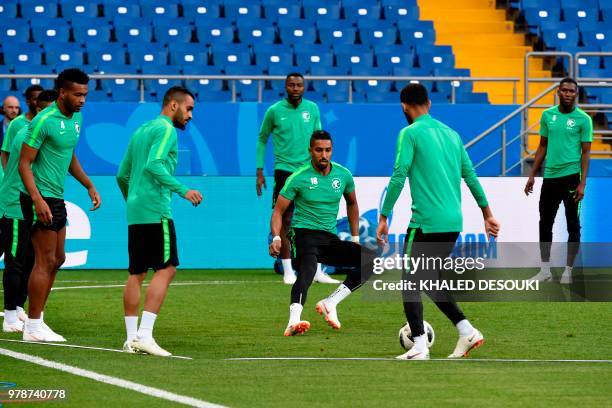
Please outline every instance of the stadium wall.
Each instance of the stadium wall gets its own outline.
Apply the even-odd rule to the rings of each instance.
[[[232,176],[252,176],[255,170],[255,145],[259,127],[269,104],[247,103],[201,103],[196,106],[193,120],[186,131],[179,134],[179,166],[176,173],[183,175]],[[323,127],[334,136],[334,160],[346,166],[355,174],[361,176],[389,176],[392,170],[398,132],[407,124],[399,104],[320,104]],[[84,126],[77,152],[81,162],[90,175],[114,175],[126,149],[130,136],[137,127],[160,114],[160,105],[153,103],[88,103],[84,110]],[[457,130],[465,142],[470,140],[515,109],[515,105],[457,105],[446,104],[433,106],[432,115]],[[468,150],[475,164],[500,147],[501,133],[497,131]],[[500,153],[477,169],[480,175],[495,176],[500,173]],[[514,143],[508,150],[508,165],[517,163],[519,155],[519,143]],[[517,117],[508,124],[508,138],[519,133],[520,124]],[[266,174],[270,174],[273,167],[272,147],[270,141],[266,159]],[[517,167],[513,175],[520,175]]]
[[[267,252],[269,224],[271,212],[271,179],[267,180],[269,188],[260,199],[255,194],[254,177],[185,177],[181,180],[192,188],[200,189],[205,197],[202,206],[193,208],[187,201],[175,198],[173,202],[173,211],[177,232],[181,268],[269,268],[273,263]],[[68,202],[67,257],[66,267],[99,269],[127,267],[127,227],[124,201],[116,185],[114,177],[93,177],[94,181],[102,196],[102,206],[97,212],[90,212],[91,203],[85,190],[71,177],[67,183],[66,198]],[[541,180],[537,179],[534,196],[526,197],[523,192],[525,178],[481,178],[481,180],[495,214],[502,224],[501,242],[538,242],[538,199]],[[581,215],[583,222],[583,242],[612,242],[612,217],[606,216],[607,205],[612,199],[612,178],[590,178]],[[356,188],[363,224],[371,223],[370,236],[376,223],[388,178],[356,178]],[[464,185],[463,192],[464,229],[461,240],[483,242],[484,238],[481,213]],[[399,200],[391,220],[390,232],[396,240],[404,233],[410,219],[408,184]],[[555,241],[566,241],[563,211],[561,207],[555,226]],[[339,220],[345,215],[342,202]]]

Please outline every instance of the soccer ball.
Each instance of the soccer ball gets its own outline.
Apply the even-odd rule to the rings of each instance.
[[[409,350],[414,344],[412,335],[410,327],[407,322],[399,331],[399,343],[405,350]],[[425,332],[427,336],[427,344],[430,349],[433,345],[435,340],[435,333],[432,326],[427,322],[423,321]]]
[[[343,231],[338,233],[338,238],[342,241],[350,241],[351,239],[351,234]]]
[[[359,226],[358,231],[360,238],[364,238],[369,236],[370,224],[368,220],[363,217],[359,217]]]

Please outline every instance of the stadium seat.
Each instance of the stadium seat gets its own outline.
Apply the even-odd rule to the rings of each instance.
[[[355,66],[359,66],[374,67],[374,57],[372,51],[368,52],[335,52],[336,59],[336,63],[338,67],[345,67],[351,69]]]
[[[185,86],[193,92],[200,93],[205,90],[208,91],[221,91],[227,88],[224,84],[223,80],[194,79],[185,81]],[[220,67],[206,66],[188,66],[183,69],[183,75],[222,75],[223,73]]]
[[[581,73],[583,69],[591,69],[600,70],[601,66],[601,60],[600,56],[594,56],[588,55],[590,56],[579,56],[578,59],[578,66]]]
[[[302,69],[307,69],[315,66],[332,67],[334,63],[334,56],[329,46],[320,45],[318,46],[314,45],[312,46],[299,48],[295,51],[296,61],[296,65]]]
[[[240,101],[245,102],[258,102],[258,81],[254,81],[249,79],[239,80],[235,81],[236,91],[237,97]],[[231,82],[230,84],[230,90],[231,88]]]
[[[276,90],[272,89],[264,89],[262,95],[262,100],[264,103],[268,103],[275,102],[282,99],[286,97],[286,93],[283,91]]]
[[[196,26],[197,37],[200,43],[212,45],[217,44],[229,44],[233,43],[235,35],[235,31],[233,27],[226,24],[218,24],[207,26]]]
[[[579,7],[563,8],[563,15],[564,21],[569,22],[582,23],[586,22],[590,22],[596,24],[599,19],[599,12],[598,8],[587,8],[583,6]]]
[[[572,29],[567,29],[549,30],[543,31],[543,35],[542,37],[547,49],[551,49],[562,50],[568,47],[578,47],[579,36],[577,28]]]
[[[612,44],[612,30],[603,31],[605,30],[590,31],[582,31],[582,40],[585,46],[591,46],[596,47],[602,50],[609,49]]]
[[[435,32],[433,27],[428,27],[428,24],[416,24],[409,27],[399,27],[399,32],[400,40],[403,45],[412,45],[417,47],[427,47],[433,45],[435,42]]]
[[[115,69],[118,67],[122,67],[126,65],[126,53],[125,48],[117,44],[89,43],[86,45],[89,65],[93,66],[98,70],[109,71],[109,68],[113,68],[112,71],[117,72]]]
[[[553,24],[551,22],[559,22],[561,18],[561,10],[558,8],[542,9],[540,6],[535,8],[527,8],[523,10],[523,16],[525,19],[529,28],[531,33],[537,33],[539,27],[543,24]]]
[[[419,8],[415,6],[410,6],[403,4],[401,5],[383,5],[382,10],[384,16],[386,21],[390,23],[396,23],[400,21],[419,21]]]
[[[154,75],[159,75],[160,77],[156,79],[148,79],[144,80],[145,89],[150,95],[159,96],[164,94],[167,89],[173,86],[183,86],[182,80],[178,79],[174,79],[164,78],[164,75],[179,75],[177,68],[169,66],[160,67],[158,66],[145,66],[143,69],[143,74]]]
[[[246,66],[251,65],[251,56],[249,48],[245,46],[234,46],[230,47],[214,47],[212,50],[212,55],[213,65],[220,67],[226,67],[229,65],[233,65]]]
[[[283,4],[274,5],[270,5],[264,6],[264,14],[267,20],[275,21],[287,18],[296,19],[301,17],[301,8],[299,4],[287,4],[284,1]]]
[[[64,18],[73,22],[82,18],[94,18],[98,17],[98,3],[85,0],[64,0],[60,3],[62,15]]]
[[[331,80],[318,80],[316,81],[311,81],[314,90],[323,94],[328,102],[348,102],[349,86],[349,81]]]
[[[255,47],[255,60],[257,65],[267,70],[271,66],[275,65],[286,66],[293,66],[293,54],[290,49],[285,46],[279,46],[275,47],[271,46],[264,46],[260,45]]]
[[[287,45],[292,44],[297,44],[300,46],[304,44],[314,44],[317,40],[317,29],[313,26],[303,26],[298,28],[296,27],[285,27],[279,28],[280,36],[282,43]]]
[[[381,10],[379,5],[375,4],[361,4],[363,5],[344,6],[344,14],[346,20],[356,22],[363,19],[380,20],[381,16]]]
[[[15,69],[19,67],[28,67],[34,65],[42,65],[42,50],[38,44],[20,44],[12,43],[3,45],[4,63]]]
[[[152,38],[152,29],[150,25],[135,22],[134,24],[126,25],[121,25],[115,24],[115,33],[117,42],[125,44],[147,44],[151,42]]]
[[[548,10],[549,9],[557,8],[557,9],[561,7],[559,0],[521,0],[521,8],[523,9],[528,8],[532,8],[541,7]]]
[[[72,29],[74,41],[80,44],[93,43],[93,42],[105,44],[111,42],[111,25],[104,20],[100,19],[77,19],[72,22]]]
[[[396,66],[410,67],[410,68],[414,66],[415,58],[415,54],[405,49],[398,48],[397,51],[391,51],[377,52],[375,53],[376,57],[377,66],[383,68],[392,68]]]
[[[29,28],[27,25],[22,23],[17,20],[10,21],[3,19],[0,23],[0,44],[17,43],[27,43],[30,37]]]
[[[141,2],[141,12],[143,17],[153,19],[153,18],[160,19],[174,19],[179,16],[178,11],[178,4],[177,0],[157,0],[155,1],[149,1]]]
[[[149,49],[143,48],[141,44],[133,44],[133,47],[128,47],[128,53],[130,64],[144,70],[148,69],[149,66],[162,67],[167,65],[168,54],[167,49],[159,47],[151,48]]]
[[[0,21],[10,21],[8,20],[17,17],[17,6],[18,2],[15,0],[5,0],[0,5]]]
[[[604,22],[608,22],[612,21],[612,4],[603,4],[601,5],[601,9],[602,21]]]
[[[65,43],[70,40],[70,28],[66,21],[66,20],[60,18],[54,19],[40,19],[32,19],[31,25],[33,38],[35,42],[41,43],[56,42]]]
[[[141,94],[140,90],[136,90],[125,88],[115,87],[110,93],[110,97],[113,102],[136,102],[140,101]]]
[[[207,66],[209,60],[208,56],[209,52],[208,48],[201,44],[183,44],[179,47],[170,47],[170,65],[181,66],[184,70],[186,67],[199,66]]]
[[[61,46],[55,45],[51,47],[48,43],[45,47],[46,64],[52,67],[61,64],[69,64],[73,66],[82,66],[84,63],[84,49],[78,45],[72,44],[65,44]]]
[[[574,8],[581,8],[594,9],[599,8],[599,0],[560,0],[560,4],[561,8],[565,9]]]
[[[237,28],[237,33],[240,40],[240,43],[252,45],[259,44],[273,44],[276,39],[276,27],[263,24],[259,24],[255,23],[245,24],[240,23]]]
[[[112,98],[109,92],[103,89],[90,89],[88,92],[87,97],[87,101],[90,102],[111,102]]]
[[[197,26],[208,21],[213,21],[221,17],[220,11],[221,5],[221,1],[193,0],[190,1],[182,0],[183,8],[183,15],[187,22],[196,24]]]
[[[428,70],[437,68],[439,69],[443,67],[448,68],[454,68],[454,56],[449,51],[444,49],[443,46],[439,46],[435,49],[430,52],[421,53],[417,54],[417,63],[419,67],[423,68]]]
[[[21,7],[21,14],[24,19],[29,20],[32,18],[54,18],[58,16],[58,7],[56,2],[50,1],[34,1],[22,2]]]
[[[368,94],[376,92],[389,92],[391,89],[392,81],[366,80],[368,81],[352,81],[354,91],[359,93],[363,93]]]
[[[343,44],[355,44],[356,34],[356,29],[352,27],[339,27],[335,28],[319,28],[319,38],[322,44],[334,45]]]
[[[246,1],[241,4],[224,4],[225,17],[231,21],[242,20],[250,20],[257,19],[261,18],[261,5],[258,3],[251,3]]]
[[[191,42],[193,34],[193,29],[191,26],[183,24],[183,22],[175,20],[171,20],[163,24],[154,24],[154,36],[157,43],[174,45],[175,44],[183,44]]]
[[[29,86],[34,85],[40,85],[46,89],[52,89],[56,86],[53,79],[47,79],[32,77],[34,78],[20,79],[15,79],[16,87],[19,91],[24,92]],[[28,70],[27,74],[28,73],[33,73]],[[46,72],[49,73],[51,72]]]
[[[325,3],[312,6],[303,6],[304,19],[314,21],[319,21],[323,19],[328,20],[335,20],[340,19],[340,8],[339,4],[329,4]]]
[[[360,28],[359,33],[362,44],[370,45],[376,47],[382,47],[391,45],[396,43],[397,38],[397,31],[395,28],[379,29],[370,29]]]
[[[130,4],[127,2],[125,3],[113,4],[109,4],[104,6],[104,16],[111,21],[115,21],[117,17],[129,17],[137,19],[141,17],[141,12],[139,4]]]

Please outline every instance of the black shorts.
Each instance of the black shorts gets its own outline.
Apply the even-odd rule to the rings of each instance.
[[[129,270],[130,274],[139,274],[144,273],[151,269],[155,271],[162,269],[170,265],[178,266],[179,264],[174,223],[171,219],[163,219],[160,223],[148,224],[136,224],[128,226],[128,236]]]
[[[29,225],[24,220],[12,219],[3,217],[0,221],[0,238],[1,248],[0,252],[4,253],[4,259],[5,269],[20,275],[25,273],[29,274],[34,264],[34,252],[30,236],[30,230]]]
[[[340,240],[336,234],[321,230],[314,230],[302,228],[292,228],[288,235],[291,244],[294,269],[299,271],[302,258],[306,255],[314,255],[319,263],[333,266],[360,267],[362,251],[369,251],[354,242]]]
[[[272,208],[274,209],[277,200],[281,190],[282,190],[287,180],[292,174],[291,172],[283,170],[274,170],[274,184],[272,204]],[[292,212],[294,208],[293,201],[288,208],[286,212]]]
[[[52,220],[51,224],[47,225],[44,224],[37,219],[37,215],[35,211],[33,202],[30,196],[20,192],[20,201],[22,212],[24,217],[24,221],[34,229],[38,228],[58,232],[66,226],[67,222],[67,215],[65,203],[63,199],[47,197],[42,197],[49,207],[52,214]]]

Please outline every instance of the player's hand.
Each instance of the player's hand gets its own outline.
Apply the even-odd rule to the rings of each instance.
[[[262,171],[257,171],[256,182],[257,197],[262,195],[262,185],[266,190],[267,188],[266,181]]]
[[[194,206],[198,206],[203,200],[203,195],[197,190],[188,190],[184,197],[187,200],[191,202]]]
[[[380,218],[376,232],[376,235],[377,241],[379,245],[383,245],[388,243],[388,228],[387,219],[385,218]]]
[[[51,225],[53,216],[51,211],[48,205],[42,198],[38,198],[38,199],[34,201],[34,205],[36,214],[39,221],[46,225]]]
[[[533,188],[535,181],[534,177],[530,176],[526,184],[524,191],[527,196],[533,192]]]
[[[276,258],[277,257],[280,255],[281,245],[281,240],[273,240],[271,244],[269,246],[269,253],[271,256]]]
[[[582,183],[578,185],[576,190],[574,194],[574,198],[575,202],[578,202],[582,200],[584,196],[585,188],[586,186]]]
[[[98,209],[100,207],[101,203],[101,198],[99,194],[94,186],[93,186],[88,189],[88,193],[92,202],[93,207],[89,210],[94,211]]]
[[[485,218],[484,223],[485,221],[485,231],[489,239],[492,237],[496,239],[500,230],[500,224],[498,220],[491,216],[492,217]]]

